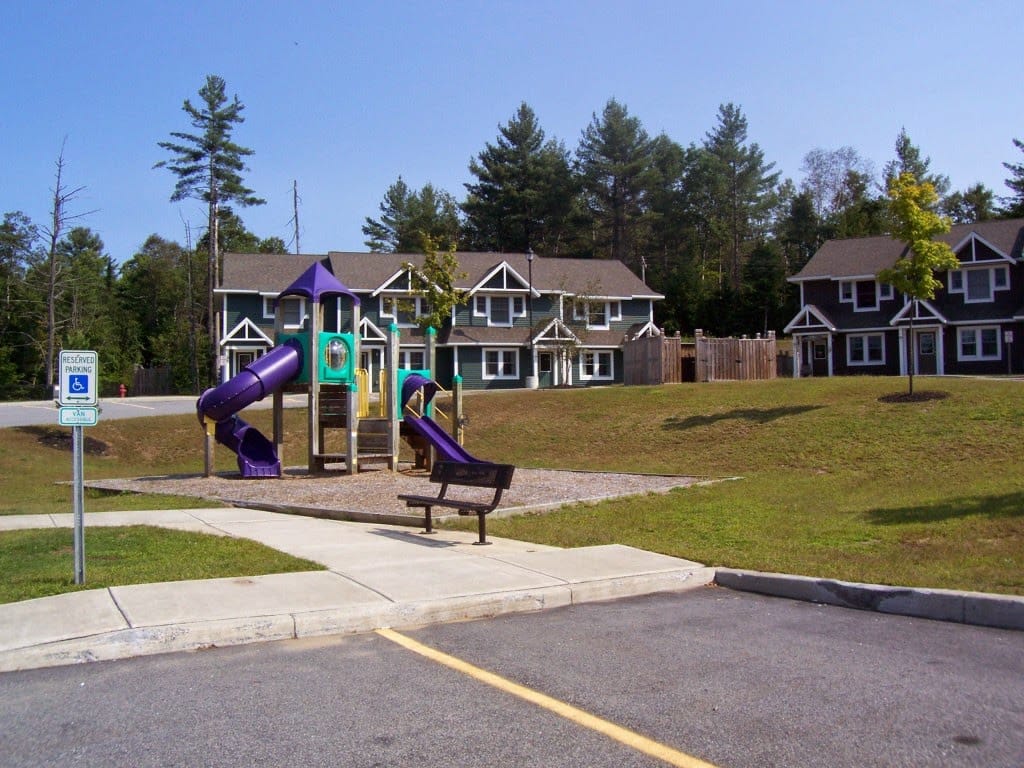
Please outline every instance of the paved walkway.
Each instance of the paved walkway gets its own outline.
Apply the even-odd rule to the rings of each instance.
[[[0,671],[5,671],[297,637],[367,631],[382,627],[406,628],[431,623],[483,617],[705,585],[714,578],[714,570],[696,563],[619,545],[563,549],[489,537],[491,546],[475,546],[476,532],[442,531],[430,537],[407,527],[326,520],[243,508],[221,508],[161,511],[86,513],[86,580],[88,584],[88,528],[97,526],[145,524],[252,539],[284,552],[323,564],[327,571],[137,585],[83,591],[0,606]],[[73,525],[71,514],[1,516],[0,530]]]

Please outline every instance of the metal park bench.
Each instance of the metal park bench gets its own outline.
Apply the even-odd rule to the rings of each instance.
[[[510,487],[515,467],[511,465],[480,462],[460,462],[438,461],[433,464],[430,477],[430,482],[442,484],[437,497],[401,494],[397,498],[406,502],[408,507],[425,509],[425,533],[432,533],[432,508],[436,506],[456,509],[459,515],[467,516],[477,514],[479,539],[475,544],[486,545],[486,516],[498,506],[504,491]],[[491,501],[478,501],[447,497],[449,486],[488,488],[495,490]]]

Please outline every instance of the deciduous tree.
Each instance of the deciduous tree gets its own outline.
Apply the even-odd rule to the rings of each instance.
[[[960,262],[949,245],[934,238],[949,231],[951,221],[937,212],[939,197],[930,181],[920,182],[909,172],[904,172],[890,179],[888,186],[890,229],[892,237],[906,245],[906,251],[893,267],[880,271],[877,277],[879,281],[889,284],[915,304],[910,313],[910,326],[907,338],[907,354],[909,381],[909,394],[913,395],[913,319],[916,312],[916,303],[922,299],[932,299],[942,283],[935,275],[935,271],[957,269]]]

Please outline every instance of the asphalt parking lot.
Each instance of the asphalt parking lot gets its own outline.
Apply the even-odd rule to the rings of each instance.
[[[639,766],[670,765],[763,766],[1022,766],[1024,760],[1024,637],[1021,633],[803,603],[711,587],[485,620],[432,626],[401,635],[587,714],[665,747],[668,760],[594,730],[584,721],[531,704],[506,690],[416,653],[378,633],[274,643],[4,674],[0,676],[0,752],[8,766],[72,764],[117,766],[204,765]]]

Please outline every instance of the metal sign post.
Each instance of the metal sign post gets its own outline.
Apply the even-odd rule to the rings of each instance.
[[[84,445],[83,426],[94,426],[98,420],[98,354],[94,351],[81,351],[65,350],[60,353],[60,380],[58,424],[72,427],[72,463],[73,485],[72,497],[74,532],[73,538],[74,560],[74,584],[85,584],[84,512],[84,484],[83,461]]]
[[[72,426],[73,495],[73,512],[74,534],[73,546],[74,552],[74,584],[80,585],[85,583],[84,523],[83,433],[83,426]]]

